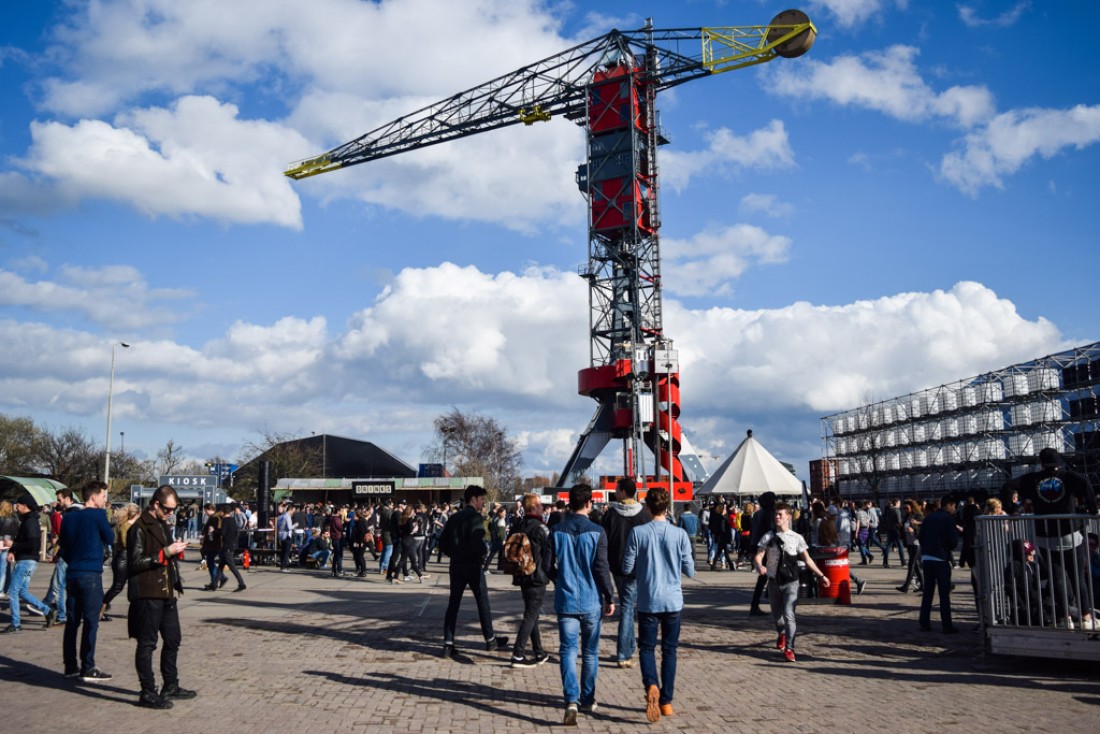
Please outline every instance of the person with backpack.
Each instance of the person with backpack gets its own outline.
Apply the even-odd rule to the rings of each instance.
[[[626,573],[622,567],[628,536],[635,527],[648,523],[652,518],[649,510],[635,499],[637,483],[628,477],[618,479],[616,490],[616,501],[610,503],[601,523],[607,535],[608,559],[618,595],[619,609],[619,624],[616,642],[616,664],[621,668],[633,667],[636,647],[635,625],[634,621],[637,602],[637,579],[634,573]]]
[[[791,508],[786,502],[780,502],[775,505],[774,512],[775,529],[767,531],[760,539],[753,564],[762,578],[766,578],[769,600],[778,635],[776,645],[789,662],[795,662],[794,644],[796,631],[795,609],[797,605],[799,585],[799,558],[814,575],[820,579],[822,586],[828,588],[830,584],[828,579],[812,560],[805,539],[791,529]]]
[[[548,528],[543,520],[541,500],[537,494],[529,493],[524,495],[522,502],[524,514],[505,544],[505,568],[514,565],[513,583],[519,587],[524,604],[524,613],[514,642],[511,663],[511,668],[529,668],[546,663],[550,657],[543,646],[538,624],[541,609],[548,584],[551,559]],[[532,646],[532,657],[527,657],[524,652],[529,639]],[[533,566],[533,570],[524,574],[525,566]],[[512,550],[518,546],[518,551]]]
[[[442,657],[456,658],[455,635],[458,613],[464,591],[468,586],[473,593],[477,606],[480,624],[486,647],[490,651],[506,649],[508,637],[495,635],[483,565],[487,552],[485,521],[482,514],[486,501],[487,491],[479,485],[469,485],[464,492],[464,507],[448,519],[441,534],[440,545],[442,552],[449,556],[450,595],[444,621],[444,639]]]

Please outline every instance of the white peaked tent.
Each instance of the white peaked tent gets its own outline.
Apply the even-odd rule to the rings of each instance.
[[[725,460],[703,485],[698,494],[726,494],[759,496],[768,490],[779,496],[802,496],[802,483],[753,437],[750,429],[746,437],[729,458]]]

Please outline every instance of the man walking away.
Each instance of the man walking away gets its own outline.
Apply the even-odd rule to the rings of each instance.
[[[222,522],[222,547],[218,554],[218,567],[219,589],[226,584],[227,578],[224,573],[227,566],[239,585],[233,591],[240,592],[246,590],[246,585],[239,571],[234,558],[238,548],[242,516],[240,512],[240,506],[234,504],[229,507]]]
[[[610,503],[601,523],[607,535],[609,564],[618,594],[619,624],[616,646],[616,662],[619,668],[633,667],[636,642],[634,619],[637,600],[637,580],[635,574],[624,572],[623,563],[628,538],[632,529],[643,524],[650,522],[652,518],[649,510],[636,500],[636,484],[632,478],[622,478],[617,481],[616,501]]]
[[[195,691],[180,688],[178,681],[177,657],[182,638],[177,603],[183,591],[177,560],[187,546],[186,541],[171,541],[169,523],[180,502],[175,491],[170,485],[162,485],[154,493],[147,508],[131,526],[127,538],[129,573],[128,596],[130,603],[128,622],[129,636],[137,640],[135,664],[141,687],[138,704],[144,707],[158,709],[172,708],[172,699],[191,699],[197,695]],[[159,664],[164,684],[158,694],[152,664],[152,657],[160,638],[164,641]]]
[[[592,491],[590,485],[578,484],[571,488],[569,494],[570,512],[551,531],[551,577],[555,582],[555,610],[557,614],[560,644],[560,670],[566,707],[563,724],[570,726],[577,725],[578,711],[594,712],[597,707],[595,693],[598,669],[598,652],[601,622],[601,608],[607,617],[614,613],[613,588],[607,554],[607,537],[603,528],[592,522],[588,516],[592,509]],[[576,666],[579,650],[582,658],[581,678],[578,683]]]
[[[899,500],[895,498],[890,500],[887,508],[882,517],[881,525],[885,531],[886,541],[883,551],[883,567],[889,568],[889,554],[891,549],[896,548],[899,564],[904,567],[906,562],[903,540],[903,520]]]
[[[487,551],[485,522],[482,513],[485,505],[487,492],[482,486],[469,485],[464,492],[464,507],[449,518],[441,534],[441,548],[449,556],[450,594],[444,622],[444,641],[442,655],[448,659],[456,656],[455,633],[459,609],[465,589],[470,587],[477,605],[480,624],[486,647],[489,651],[506,649],[507,637],[495,635],[483,567]]]
[[[645,690],[647,719],[654,723],[662,716],[672,716],[681,615],[684,604],[680,576],[694,577],[695,571],[691,539],[683,530],[666,521],[671,498],[664,488],[653,488],[648,491],[645,502],[653,521],[634,528],[629,537],[623,563],[624,572],[637,572],[640,662],[643,686]],[[660,677],[657,671],[655,653],[658,627],[661,634],[662,655]]]
[[[956,499],[946,494],[941,501],[940,508],[925,518],[920,528],[919,540],[922,556],[924,583],[919,620],[920,630],[931,631],[930,616],[933,596],[938,590],[942,628],[944,633],[955,633],[959,631],[952,623],[950,600],[952,565],[952,552],[961,539],[955,522]]]
[[[112,677],[95,666],[95,648],[104,594],[102,582],[103,565],[106,549],[112,544],[113,534],[105,509],[107,501],[107,485],[93,480],[82,489],[84,509],[63,515],[59,536],[60,554],[67,565],[66,580],[66,623],[63,639],[63,655],[65,678],[78,677],[85,683],[110,681]],[[83,623],[78,667],[76,638]]]

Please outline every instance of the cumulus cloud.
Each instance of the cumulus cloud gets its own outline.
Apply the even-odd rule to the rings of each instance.
[[[1023,0],[994,18],[985,19],[978,16],[978,10],[972,6],[959,4],[958,8],[960,20],[969,27],[981,27],[985,26],[1008,27],[1016,24],[1032,4],[1028,0]]]
[[[740,224],[727,227],[707,229],[686,240],[666,238],[662,241],[662,262],[663,281],[666,291],[684,296],[727,295],[732,289],[731,281],[738,277],[753,263],[764,264],[786,262],[791,243],[790,238],[771,234],[757,226]]]
[[[1011,364],[1064,348],[1057,328],[1046,319],[1027,320],[1018,314],[1013,303],[976,282],[960,282],[949,290],[900,294],[842,305],[825,306],[799,302],[783,308],[752,311],[718,308],[695,312],[675,305],[666,308],[666,327],[677,336],[682,372],[693,377],[684,380],[685,401],[705,404],[708,411],[790,409],[813,410],[819,414],[862,404],[868,393],[887,398]]]
[[[1081,149],[1100,141],[1100,105],[1089,106],[1080,105],[1064,110],[1032,108],[1007,112],[996,116],[986,125],[966,136],[958,150],[945,156],[941,162],[940,173],[944,179],[973,197],[985,186],[1002,188],[1004,177],[1013,174],[1037,156],[1048,160],[1068,148]]]
[[[664,184],[678,191],[686,188],[692,177],[714,169],[735,171],[748,169],[767,170],[790,168],[795,165],[794,154],[789,142],[787,131],[781,120],[772,120],[768,125],[743,136],[737,135],[727,128],[720,128],[706,134],[707,146],[704,150],[685,152],[663,151],[661,157]]]
[[[243,435],[266,426],[279,431],[310,430],[369,436],[384,432],[390,448],[414,463],[429,437],[431,418],[455,405],[495,415],[523,442],[530,471],[558,470],[596,404],[576,395],[576,371],[588,365],[587,291],[575,274],[546,269],[494,274],[446,263],[436,267],[405,269],[369,306],[335,329],[320,317],[288,316],[267,324],[237,322],[219,338],[197,346],[137,335],[120,360],[115,389],[115,415],[146,424],[193,430],[214,426]],[[901,294],[841,305],[796,304],[768,310],[693,309],[671,298],[665,301],[665,326],[680,352],[685,420],[697,445],[715,448],[747,426],[762,426],[779,414],[816,437],[816,416],[860,404],[869,392],[886,398],[1064,349],[1058,330],[1044,319],[1024,319],[1010,302],[979,283],[963,282],[945,291]],[[103,409],[110,342],[89,332],[6,318],[0,324],[0,411],[56,412],[96,424]]]
[[[780,65],[771,72],[769,89],[780,95],[808,99],[826,99],[843,106],[853,106],[874,110],[898,119],[913,122],[940,119],[963,128],[985,121],[993,115],[995,107],[992,93],[985,86],[956,86],[937,92],[923,79],[915,63],[920,51],[913,46],[895,45],[883,51],[873,51],[858,55],[841,55],[827,62],[808,59],[797,65]]]
[[[150,215],[201,216],[223,221],[301,227],[298,194],[355,199],[412,214],[495,222],[525,233],[558,221],[576,221],[583,205],[573,182],[574,165],[584,157],[584,142],[576,125],[558,118],[547,125],[502,131],[377,162],[367,167],[292,185],[279,174],[290,161],[317,155],[396,118],[575,44],[561,35],[555,13],[536,0],[475,0],[466,4],[438,0],[385,0],[375,3],[318,0],[312,3],[275,2],[258,5],[201,0],[183,5],[165,0],[108,0],[76,9],[51,31],[46,68],[56,72],[40,84],[42,109],[77,121],[43,119],[33,126],[34,143],[19,173],[0,172],[0,212],[100,196],[127,203]],[[428,18],[448,31],[448,43],[422,44],[409,54],[407,33]]]
[[[299,200],[279,171],[288,146],[301,144],[298,133],[271,122],[240,120],[237,107],[206,97],[184,97],[170,107],[133,110],[120,115],[114,124],[88,118],[69,125],[59,122],[32,122],[32,146],[19,165],[32,173],[56,182],[56,187],[72,199],[105,198],[129,203],[146,214],[175,216],[202,215],[228,222],[254,223],[267,222],[300,229],[301,224]]]

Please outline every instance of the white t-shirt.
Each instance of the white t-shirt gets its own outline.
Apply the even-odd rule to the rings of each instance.
[[[778,549],[771,542],[774,537],[778,537],[785,553],[796,557],[801,556],[802,552],[808,549],[806,542],[802,535],[791,530],[785,532],[769,531],[762,536],[758,547],[765,549],[764,563],[768,578],[774,578],[776,574],[779,563]]]

